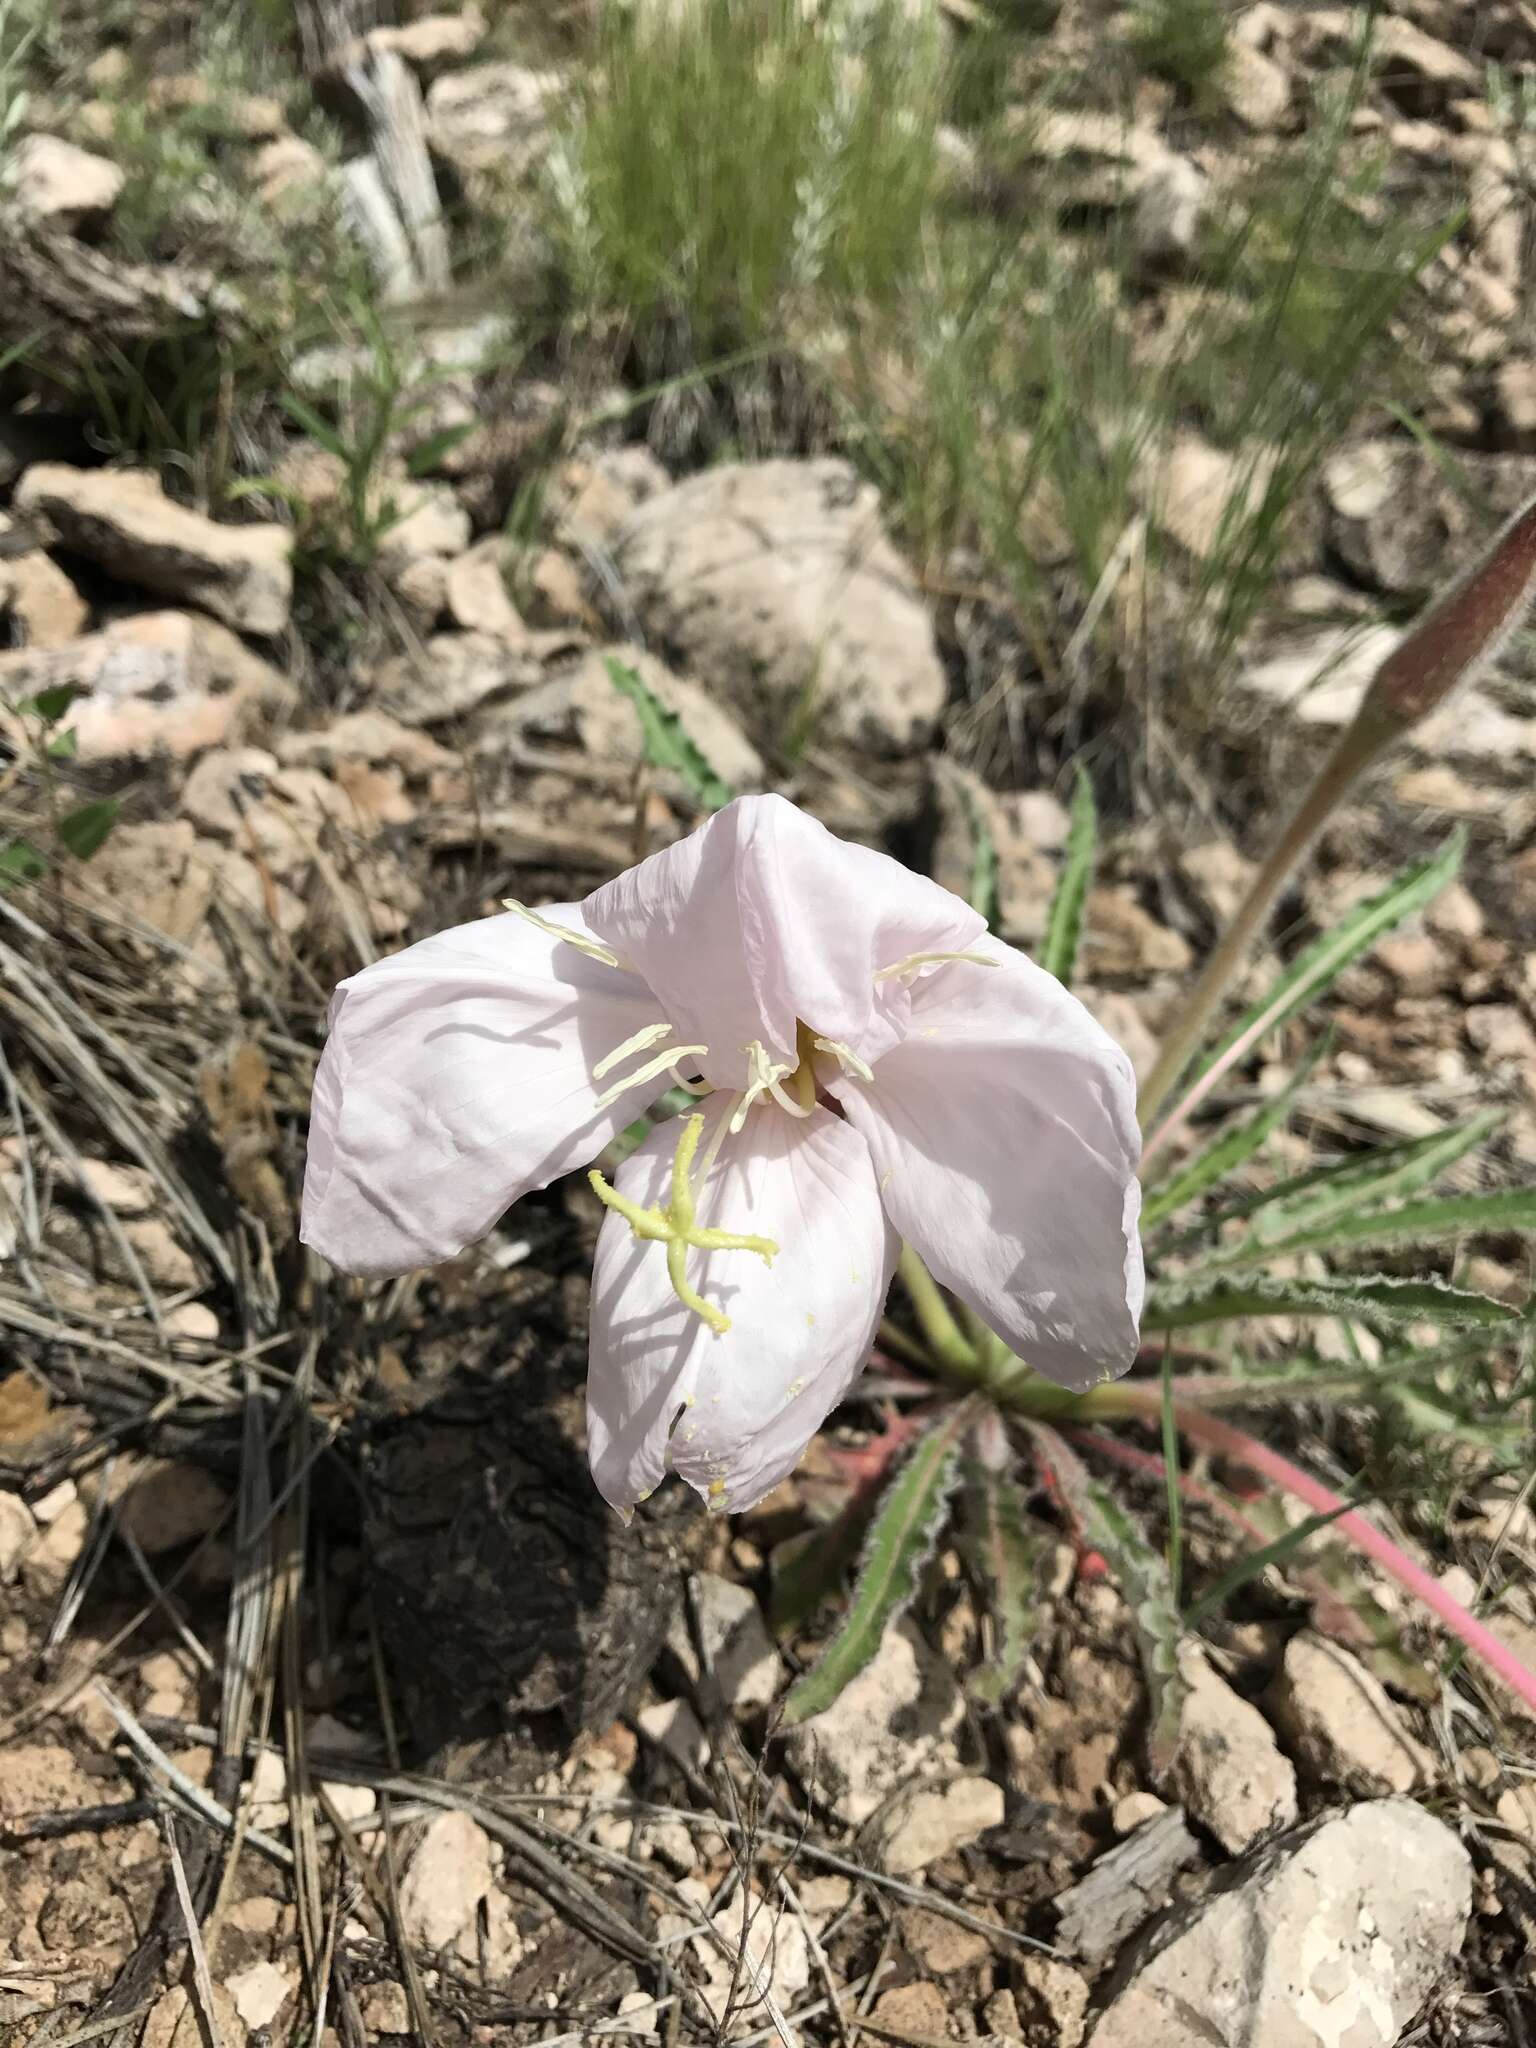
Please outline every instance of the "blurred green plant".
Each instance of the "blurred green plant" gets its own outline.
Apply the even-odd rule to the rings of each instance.
[[[61,799],[59,764],[75,758],[76,732],[64,721],[79,691],[67,684],[48,688],[21,699],[0,702],[20,741],[11,770],[0,781],[0,798],[29,761],[37,773],[42,789],[46,822],[42,832],[0,839],[0,888],[41,879],[57,867],[62,859],[86,862],[102,847],[117,823],[121,804],[114,798],[97,799],[66,808]]]

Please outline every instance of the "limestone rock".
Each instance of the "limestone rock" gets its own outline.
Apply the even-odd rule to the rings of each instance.
[[[1226,58],[1215,83],[1232,112],[1248,127],[1259,132],[1269,132],[1287,126],[1292,106],[1291,76],[1282,64],[1251,45],[1233,38],[1229,42]]]
[[[805,729],[874,754],[902,754],[925,743],[946,701],[946,684],[927,613],[908,570],[882,531],[877,493],[839,459],[728,464],[704,472],[642,504],[613,540],[618,573],[648,635],[776,738]]]
[[[1190,429],[1179,432],[1166,447],[1149,446],[1138,464],[1137,490],[1150,518],[1192,556],[1204,561],[1214,555],[1227,534],[1239,531],[1243,518],[1261,502],[1274,458],[1262,449],[1235,454],[1213,447]]]
[[[1427,1781],[1432,1772],[1432,1758],[1404,1727],[1400,1715],[1378,1680],[1344,1648],[1310,1631],[1302,1631],[1287,1644],[1282,1665],[1266,1700],[1282,1740],[1305,1770],[1324,1783],[1365,1795],[1408,1792]]]
[[[294,702],[293,684],[215,620],[188,613],[164,611],[134,614],[113,621],[101,631],[59,645],[0,652],[0,697],[13,698],[68,684],[80,693],[67,714],[81,761],[129,761],[159,758],[184,759],[244,735]]]
[[[964,1717],[964,1704],[952,1672],[929,1645],[909,1618],[887,1632],[874,1659],[825,1712],[789,1731],[787,1752],[796,1774],[852,1826],[868,1818],[889,1794],[939,1760]]]
[[[500,179],[516,179],[529,169],[540,153],[549,129],[549,101],[560,85],[556,74],[536,72],[512,62],[499,62],[448,72],[436,79],[425,96],[428,137],[432,150],[468,181],[491,174]]]
[[[1181,1651],[1180,1670],[1188,1689],[1181,1716],[1173,1781],[1188,1811],[1231,1855],[1242,1853],[1267,1834],[1292,1824],[1297,1816],[1296,1778],[1292,1765],[1282,1753],[1265,1718],[1226,1684],[1197,1645],[1187,1643]]]
[[[183,1985],[178,1984],[160,1996],[144,2023],[140,2048],[205,2048],[204,2024],[199,2004]],[[222,2048],[244,2048],[248,2029],[228,1988],[216,1983],[213,1987],[213,2019]]]
[[[1085,2032],[1088,1997],[1088,1984],[1074,1968],[1049,1956],[1024,1952],[1014,1966],[1016,1986],[1014,1996],[1021,2023],[1021,2037],[1029,2048],[1079,2048]]]
[[[20,1495],[7,1491],[0,1491],[0,1586],[10,1584],[15,1577],[24,1556],[38,1531],[32,1512]]]
[[[399,723],[414,727],[452,721],[543,680],[543,671],[536,652],[482,632],[438,633],[426,642],[419,659],[409,655],[392,657],[379,666],[376,681],[380,707]]]
[[[401,1919],[408,1937],[432,1952],[449,1945],[472,1920],[495,1880],[491,1839],[469,1815],[447,1810],[431,1819],[400,1886]]]
[[[122,171],[110,160],[53,135],[35,134],[24,137],[12,147],[0,178],[18,207],[56,230],[70,234],[100,223],[116,204],[125,181]]]
[[[130,1531],[148,1556],[155,1557],[208,1534],[221,1518],[228,1504],[228,1495],[222,1484],[206,1469],[170,1459],[146,1458],[134,1462],[121,1477],[121,1490],[117,1492],[118,1523]]]
[[[260,1961],[226,1979],[225,1987],[241,2020],[252,2030],[267,2027],[289,1997],[298,1987],[297,1974],[269,1961]]]
[[[1471,1861],[1450,1828],[1409,1802],[1394,1799],[1360,1805],[1289,1836],[1238,1870],[1229,1884],[1158,1928],[1125,1968],[1090,2038],[1090,2048],[1372,2048],[1393,2048],[1462,1942],[1471,1903]]]
[[[767,1631],[758,1603],[749,1589],[714,1573],[702,1572],[692,1578],[693,1599],[708,1669],[726,1707],[734,1712],[751,1712],[771,1705],[783,1676],[783,1663]],[[667,1637],[668,1647],[690,1681],[696,1685],[702,1679],[687,1618],[680,1616]]]
[[[926,1869],[940,1858],[975,1841],[985,1831],[1002,1823],[1005,1807],[1002,1787],[988,1779],[972,1776],[932,1785],[919,1783],[905,1787],[881,1814],[872,1842],[886,1871],[904,1877]]]
[[[527,630],[509,594],[502,570],[503,543],[499,535],[490,535],[449,563],[445,583],[446,608],[455,626],[465,631],[482,633],[514,645],[527,638]]]
[[[29,647],[56,647],[67,643],[84,631],[89,615],[87,604],[67,575],[43,550],[35,549],[7,557],[0,555],[0,612],[8,619],[13,636]],[[7,523],[0,514],[0,534]]]
[[[223,525],[168,498],[156,476],[144,471],[75,468],[61,463],[44,463],[26,470],[16,490],[15,507],[45,521],[66,545],[126,581],[199,606],[239,630],[266,636],[279,633],[288,623],[292,591],[292,530],[276,524]]]
[[[591,651],[576,668],[518,697],[500,722],[513,724],[519,732],[545,739],[575,739],[591,758],[639,769],[645,758],[644,735],[638,708],[614,686],[605,665],[610,656],[634,670],[666,710],[672,712],[715,774],[729,789],[739,792],[760,788],[767,775],[763,760],[734,717],[698,685],[672,673],[655,657],[632,646],[617,645]],[[663,787],[683,795],[682,779],[666,771],[650,770]]]

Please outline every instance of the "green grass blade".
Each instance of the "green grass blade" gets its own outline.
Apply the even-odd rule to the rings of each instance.
[[[1094,870],[1097,850],[1097,815],[1091,782],[1085,772],[1079,771],[1072,807],[1070,829],[1064,865],[1053,896],[1045,935],[1038,963],[1065,985],[1071,983],[1080,942],[1084,907]]]
[[[968,897],[971,908],[984,917],[989,929],[995,929],[999,919],[998,864],[995,842],[984,814],[969,792],[961,787],[973,843],[971,879]]]
[[[1536,1189],[1520,1188],[1475,1195],[1437,1197],[1365,1214],[1331,1215],[1326,1222],[1279,1239],[1244,1246],[1221,1258],[1224,1269],[1311,1250],[1324,1251],[1438,1243],[1475,1233],[1526,1232],[1536,1227]]]
[[[1186,1611],[1185,1620],[1193,1628],[1219,1612],[1234,1595],[1269,1567],[1283,1565],[1312,1536],[1359,1503],[1349,1499],[1333,1510],[1316,1512],[1256,1550],[1240,1558]]]
[[[116,825],[120,809],[117,799],[99,799],[73,810],[60,818],[57,825],[57,836],[68,852],[81,861],[89,860],[101,847]]]
[[[1329,1276],[1318,1279],[1279,1279],[1258,1275],[1248,1279],[1204,1278],[1157,1288],[1148,1301],[1141,1323],[1143,1335],[1239,1318],[1290,1315],[1356,1316],[1372,1325],[1414,1321],[1491,1327],[1518,1321],[1519,1311],[1494,1299],[1432,1279],[1402,1279],[1384,1276]]]
[[[612,657],[606,657],[605,665],[613,687],[634,704],[640,720],[645,758],[654,767],[678,774],[699,809],[715,811],[730,803],[736,793],[716,773],[701,750],[685,730],[678,715],[663,705],[634,669]]]
[[[1018,1682],[1027,1652],[1037,1633],[1042,1601],[1042,1576],[1058,1540],[1054,1532],[1028,1512],[1022,1492],[1013,1476],[972,1465],[967,1472],[963,1499],[961,1540],[963,1553],[983,1593],[993,1626],[993,1655],[970,1677],[969,1690],[982,1704],[999,1705]]]
[[[1335,1219],[1377,1209],[1427,1188],[1443,1173],[1484,1142],[1503,1122],[1504,1111],[1491,1108],[1466,1122],[1317,1169],[1273,1193],[1273,1199],[1255,1206],[1260,1234],[1272,1245],[1306,1231],[1321,1230]]]
[[[883,1499],[870,1526],[849,1611],[814,1666],[788,1693],[783,1720],[792,1725],[827,1710],[874,1657],[885,1631],[913,1600],[948,1517],[949,1502],[958,1480],[960,1436],[975,1412],[970,1403],[962,1403],[918,1440]]]
[[[1466,835],[1457,831],[1438,854],[1408,870],[1379,895],[1362,904],[1305,950],[1284,972],[1262,999],[1248,1010],[1200,1066],[1202,1073],[1221,1060],[1238,1041],[1254,1041],[1279,1027],[1327,989],[1345,969],[1394,928],[1424,908],[1459,871]]]
[[[1287,1120],[1298,1092],[1309,1077],[1322,1049],[1322,1040],[1310,1051],[1289,1083],[1251,1119],[1231,1127],[1170,1180],[1150,1193],[1142,1205],[1142,1227],[1145,1232],[1235,1172],[1255,1154],[1269,1136]]]

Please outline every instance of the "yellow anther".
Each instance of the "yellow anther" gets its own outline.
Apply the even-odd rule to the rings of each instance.
[[[833,1057],[845,1071],[868,1083],[874,1080],[873,1071],[869,1064],[843,1042],[818,1037],[813,1040],[814,1048]]]
[[[669,1022],[662,1021],[643,1027],[597,1062],[591,1070],[593,1079],[600,1079],[633,1053],[644,1051],[671,1035],[673,1028]],[[676,1058],[669,1054],[669,1061]]]
[[[994,957],[972,952],[920,952],[912,954],[901,960],[877,971],[874,977],[876,983],[893,978],[904,978],[915,973],[926,965],[950,962],[962,962],[991,967],[1000,964]]]
[[[780,1248],[773,1240],[699,1225],[691,1175],[705,1120],[701,1113],[685,1118],[674,1157],[667,1208],[644,1206],[616,1191],[596,1168],[588,1176],[597,1198],[627,1221],[637,1239],[666,1244],[669,1279],[681,1302],[719,1336],[730,1329],[730,1318],[699,1294],[687,1280],[685,1266],[688,1249],[751,1251],[770,1264]]]

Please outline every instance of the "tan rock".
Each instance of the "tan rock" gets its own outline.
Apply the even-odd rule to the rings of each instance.
[[[206,2048],[203,2019],[199,2007],[184,1986],[177,1985],[160,1996],[144,2023],[140,2048]],[[213,1987],[213,2018],[223,2048],[243,2048],[247,2038],[247,2028],[228,1989],[216,1983]]]
[[[270,206],[280,205],[293,195],[320,186],[329,176],[329,168],[321,152],[301,137],[283,134],[262,146],[250,157],[248,169],[264,203]]]
[[[80,760],[136,760],[164,756],[179,760],[243,735],[293,702],[294,686],[217,621],[184,612],[164,611],[135,614],[113,621],[104,630],[51,647],[0,653],[0,694],[12,698],[67,684],[80,692],[68,715]]]
[[[15,1578],[23,1560],[37,1534],[37,1526],[31,1511],[19,1494],[0,1490],[0,1586],[9,1585]]]
[[[520,177],[537,159],[548,133],[551,101],[560,88],[555,74],[535,72],[510,61],[445,73],[432,84],[426,96],[427,133],[432,150],[472,181],[478,176],[506,180]]]
[[[16,490],[15,507],[45,521],[67,546],[127,581],[199,605],[238,630],[269,635],[281,631],[288,622],[292,591],[292,530],[273,524],[222,525],[166,497],[158,478],[146,471],[80,469],[48,462],[26,470]]]
[[[1031,2048],[1078,2048],[1085,2034],[1088,1987],[1083,1977],[1067,1964],[1046,1956],[1024,1953],[1015,1966],[1015,2001],[1020,2017],[1023,2041]]]
[[[926,604],[882,526],[878,494],[839,459],[722,464],[657,495],[637,508],[613,542],[614,559],[647,637],[670,646],[687,670],[704,678],[752,725],[756,719],[776,738],[805,729],[873,754],[903,754],[926,743],[943,709],[948,690]]]
[[[1230,43],[1216,83],[1231,110],[1249,128],[1259,132],[1270,132],[1288,126],[1292,110],[1291,76],[1283,65],[1253,46],[1233,38]]]
[[[150,1558],[207,1535],[223,1516],[228,1504],[227,1489],[204,1468],[169,1459],[144,1458],[120,1472],[114,1484],[119,1525],[127,1528]]]
[[[887,1631],[873,1661],[848,1685],[829,1709],[788,1732],[786,1743],[790,1761],[800,1779],[852,1826],[865,1821],[897,1789],[927,1769],[942,1768],[953,1753],[949,1742],[964,1717],[964,1705],[952,1674],[909,1618]]]
[[[526,639],[528,630],[509,596],[502,568],[503,543],[499,535],[490,535],[449,563],[446,573],[445,606],[455,625],[466,631],[482,633],[514,645]]]
[[[1126,1836],[1150,1820],[1156,1819],[1168,1810],[1165,1802],[1150,1791],[1135,1791],[1121,1797],[1112,1808],[1111,1823],[1116,1834]]]
[[[1310,1631],[1302,1631],[1287,1644],[1282,1665],[1265,1700],[1282,1741],[1303,1769],[1316,1779],[1363,1796],[1410,1791],[1431,1780],[1434,1760],[1404,1727],[1401,1715],[1377,1679],[1344,1648]]]
[[[1470,1042],[1484,1058],[1494,1062],[1511,1061],[1529,1064],[1536,1061],[1536,1035],[1517,1006],[1510,1004],[1487,1003],[1473,1005],[1465,1014],[1465,1029]]]
[[[12,145],[0,178],[17,206],[60,232],[71,233],[102,220],[114,207],[123,188],[124,174],[113,161],[50,134],[31,134]]]
[[[0,559],[0,610],[9,620],[14,635],[30,647],[54,647],[66,644],[84,631],[89,619],[89,607],[67,575],[45,552],[36,549]],[[0,532],[4,523],[0,514]]]
[[[913,1784],[904,1788],[879,1816],[871,1838],[875,1851],[890,1874],[903,1877],[927,1869],[931,1863],[975,1841],[983,1832],[1002,1823],[1005,1807],[1003,1787],[983,1777],[961,1777],[936,1785]]]
[[[424,733],[409,728],[377,710],[367,709],[347,714],[316,732],[286,734],[275,745],[276,756],[286,766],[306,766],[333,773],[345,762],[359,762],[397,767],[408,780],[421,780],[453,765],[457,756]]]
[[[919,1968],[930,1976],[941,1977],[974,1968],[988,1956],[991,1950],[991,1938],[983,1931],[964,1926],[944,1915],[925,1908],[914,1907],[902,1912],[899,1922],[903,1943]]]
[[[1298,1814],[1295,1772],[1264,1717],[1220,1678],[1201,1649],[1188,1641],[1180,1650],[1180,1671],[1188,1689],[1182,1712],[1172,1781],[1191,1817],[1207,1828],[1230,1854],[1238,1855],[1268,1834],[1293,1824]]]
[[[163,1197],[156,1178],[144,1167],[81,1158],[76,1169],[77,1182],[93,1199],[122,1217],[141,1217],[149,1214]]]
[[[253,2030],[267,2027],[298,1988],[298,1972],[270,1961],[259,1961],[227,1979],[224,1987],[234,2004],[237,2013],[246,2026]]]
[[[1191,949],[1182,936],[1156,921],[1141,905],[1134,889],[1105,886],[1090,891],[1085,907],[1083,951],[1084,971],[1092,976],[1119,979],[1146,979],[1158,973],[1182,972],[1192,963]]]
[[[380,665],[375,681],[382,710],[408,727],[450,722],[545,680],[536,653],[481,632],[435,634],[417,655],[393,656]]]
[[[110,1774],[95,1777],[86,1773],[69,1750],[55,1743],[13,1743],[0,1747],[0,1818],[15,1819],[25,1815],[70,1810],[104,1803],[121,1794],[120,1782]]]
[[[124,1233],[152,1284],[173,1291],[182,1291],[195,1288],[201,1283],[201,1275],[195,1262],[177,1241],[164,1221],[158,1217],[148,1216],[124,1223]]]
[[[1192,555],[1204,561],[1212,558],[1225,536],[1239,533],[1244,519],[1260,504],[1274,466],[1274,455],[1261,449],[1237,455],[1215,448],[1191,431],[1182,431],[1165,447],[1149,447],[1138,465],[1137,490],[1150,518]]]
[[[409,2035],[414,2031],[409,2001],[403,1984],[393,1980],[383,1980],[361,1989],[358,2000],[360,2016],[371,2040],[381,2035]]]
[[[408,1937],[432,1952],[450,1945],[472,1919],[495,1881],[491,1841],[483,1829],[469,1816],[457,1811],[440,1812],[429,1822],[402,1881],[400,1891],[401,1918]]]
[[[949,2005],[944,1993],[931,1982],[919,1981],[884,1991],[875,2002],[874,2017],[883,2026],[893,2029],[900,2035],[935,2041],[947,2038],[949,2024]]]

